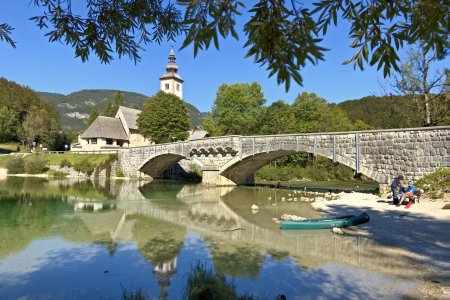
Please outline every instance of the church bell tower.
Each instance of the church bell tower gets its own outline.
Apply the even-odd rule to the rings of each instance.
[[[160,81],[160,90],[167,93],[176,95],[183,100],[183,81],[177,72],[178,71],[178,67],[176,63],[175,53],[172,49],[169,55],[169,61],[166,67],[166,73],[161,76]]]

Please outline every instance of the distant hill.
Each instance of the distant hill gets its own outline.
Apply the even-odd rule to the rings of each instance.
[[[56,93],[40,92],[36,93],[42,98],[53,102],[60,115],[61,120],[61,125],[66,128],[79,129],[84,129],[86,126],[85,121],[88,117],[94,105],[96,105],[101,113],[104,110],[107,102],[115,98],[115,96],[118,90],[83,90],[66,95]],[[122,91],[124,98],[124,106],[142,109],[144,101],[148,100],[148,96],[138,93]],[[194,126],[201,125],[203,116],[201,112],[194,106],[188,103],[186,103],[191,121]]]
[[[419,122],[414,123],[414,122],[403,117],[402,114],[406,113],[412,116],[414,115],[414,109],[408,103],[408,98],[401,96],[395,96],[391,97],[387,96],[383,97],[368,96],[363,98],[354,100],[350,100],[339,103],[337,106],[346,111],[349,117],[352,121],[361,120],[368,124],[380,129],[399,128],[404,128],[420,126]],[[400,113],[398,108],[395,107],[401,107],[403,113]]]

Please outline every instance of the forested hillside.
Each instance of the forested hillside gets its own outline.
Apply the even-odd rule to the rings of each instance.
[[[63,142],[60,135],[59,115],[54,106],[50,101],[42,100],[35,92],[28,88],[19,85],[13,82],[0,77],[0,142],[6,142],[17,141],[22,142],[30,146],[35,142],[46,147],[58,148]]]
[[[409,98],[402,96],[387,96],[381,97],[370,96],[359,99],[345,101],[337,104],[337,106],[347,112],[348,117],[353,121],[361,120],[368,124],[373,126],[378,129],[398,128],[421,127],[419,118],[414,118],[418,113],[417,108],[413,106]],[[448,118],[441,121],[440,125],[449,125],[450,118]]]
[[[68,95],[64,95],[55,93],[38,92],[41,98],[51,101],[56,107],[61,117],[61,124],[63,127],[77,129],[82,129],[86,127],[86,120],[95,104],[101,113],[104,110],[109,100],[114,100],[117,90],[82,90]],[[124,99],[124,105],[132,108],[142,109],[144,102],[149,98],[142,94],[131,92],[122,92]],[[194,126],[199,126],[202,122],[202,115],[198,109],[189,103],[186,103],[191,121]]]

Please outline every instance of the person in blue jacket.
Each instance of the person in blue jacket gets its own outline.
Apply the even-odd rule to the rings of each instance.
[[[396,204],[399,202],[399,192],[403,186],[403,182],[404,178],[401,174],[400,176],[396,177],[392,183],[391,184],[391,188],[393,200],[393,203]]]
[[[403,201],[405,201],[407,198],[410,202],[411,201],[414,199],[414,195],[416,194],[416,189],[412,181],[408,181],[408,186],[406,189],[406,191],[403,187],[400,193],[400,200],[398,205],[401,205]]]

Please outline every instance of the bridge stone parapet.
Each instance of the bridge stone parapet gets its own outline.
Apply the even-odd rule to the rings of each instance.
[[[439,167],[450,167],[450,126],[435,127],[326,133],[276,135],[256,136],[228,136],[133,148],[122,149],[119,153],[119,159],[122,170],[126,175],[134,177],[142,172],[153,177],[158,177],[173,164],[179,161],[184,161],[184,165],[193,164],[203,172],[203,183],[220,185],[243,184],[250,184],[254,181],[253,176],[256,171],[269,162],[288,155],[305,152],[326,157],[354,169],[357,173],[361,173],[385,185],[402,173],[408,179],[416,180],[434,171]]]

